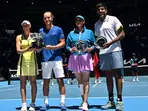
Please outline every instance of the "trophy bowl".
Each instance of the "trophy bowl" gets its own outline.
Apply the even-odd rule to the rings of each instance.
[[[75,46],[78,52],[78,54],[81,54],[85,52],[85,50],[88,46],[88,45],[85,41],[81,40],[78,40],[75,44]]]
[[[44,46],[43,35],[40,33],[32,33],[31,36],[32,41],[33,39],[32,46],[33,48],[40,49],[44,47],[45,45]]]
[[[94,43],[95,47],[99,49],[102,48],[103,48],[103,43],[104,45],[107,41],[107,39],[106,38],[102,36],[98,36],[96,39],[96,42]]]

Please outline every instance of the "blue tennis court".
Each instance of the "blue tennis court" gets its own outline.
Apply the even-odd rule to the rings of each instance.
[[[132,82],[132,77],[125,77],[125,79],[123,91],[124,111],[148,111],[148,106],[147,108],[148,100],[148,76],[140,76],[139,79],[141,81],[137,82]],[[21,107],[21,101],[19,85],[19,81],[11,81],[11,85],[7,85],[7,82],[0,82],[0,111],[15,111],[18,109],[17,108]],[[102,80],[102,84],[98,84],[96,85],[94,84],[94,80],[95,79],[91,78],[91,84],[90,82],[91,89],[90,87],[89,104],[90,104],[89,111],[101,111],[100,106],[106,103],[107,101],[107,91],[105,82],[105,78],[101,78]],[[66,94],[66,99],[67,111],[76,111],[80,110],[78,108],[81,103],[81,100],[78,86],[76,83],[76,82],[72,85],[67,84],[66,80],[65,78]],[[58,86],[55,80],[55,84],[52,86],[50,86],[50,98],[49,96],[50,111],[59,111],[60,109],[59,105],[60,99]],[[37,96],[36,105],[39,106],[43,105],[43,100],[42,89],[41,80],[38,80],[38,87]],[[28,105],[30,104],[31,94],[31,86],[29,85],[27,85],[27,96],[28,100],[27,101]],[[115,111],[115,109],[111,109],[108,111]]]

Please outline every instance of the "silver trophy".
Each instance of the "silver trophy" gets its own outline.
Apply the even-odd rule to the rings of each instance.
[[[43,35],[40,33],[33,33],[30,35],[32,40],[33,40],[32,45],[33,48],[40,49],[44,47],[45,45],[44,46]]]
[[[81,40],[78,40],[75,44],[75,46],[78,52],[78,54],[81,54],[85,52],[87,47],[88,47],[88,45],[85,41]]]
[[[102,36],[99,36],[96,38],[96,42],[94,44],[97,49],[99,49],[103,48],[103,43],[104,45],[107,41],[107,39],[106,38]]]

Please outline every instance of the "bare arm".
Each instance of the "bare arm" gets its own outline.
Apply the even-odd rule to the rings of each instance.
[[[111,41],[111,45],[112,44],[123,39],[125,36],[125,34],[122,26],[116,31],[118,32],[118,36],[113,40]]]
[[[106,48],[110,46],[110,45],[114,43],[119,41],[125,37],[125,34],[122,26],[120,26],[120,27],[117,31],[118,34],[116,38],[111,41],[106,43],[103,45],[105,49]]]
[[[16,50],[18,54],[20,54],[26,52],[28,49],[29,48],[23,49],[20,48],[21,40],[21,36],[19,34],[16,38]]]

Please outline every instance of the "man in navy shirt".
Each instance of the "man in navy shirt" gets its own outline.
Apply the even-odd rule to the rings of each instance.
[[[54,72],[55,76],[57,79],[59,86],[61,98],[60,106],[61,104],[61,109],[66,109],[65,102],[65,88],[63,80],[64,76],[65,78],[63,67],[61,53],[62,55],[62,49],[65,45],[65,40],[63,30],[59,27],[52,24],[54,18],[53,14],[50,12],[45,12],[43,16],[44,21],[45,25],[45,27],[40,29],[40,33],[42,34],[44,38],[43,40],[46,47],[44,49],[43,47],[42,54],[43,57],[42,62],[42,75],[44,83],[43,86],[44,104],[40,110],[48,110],[49,106],[48,103],[49,85],[50,80],[52,75],[52,71]]]

